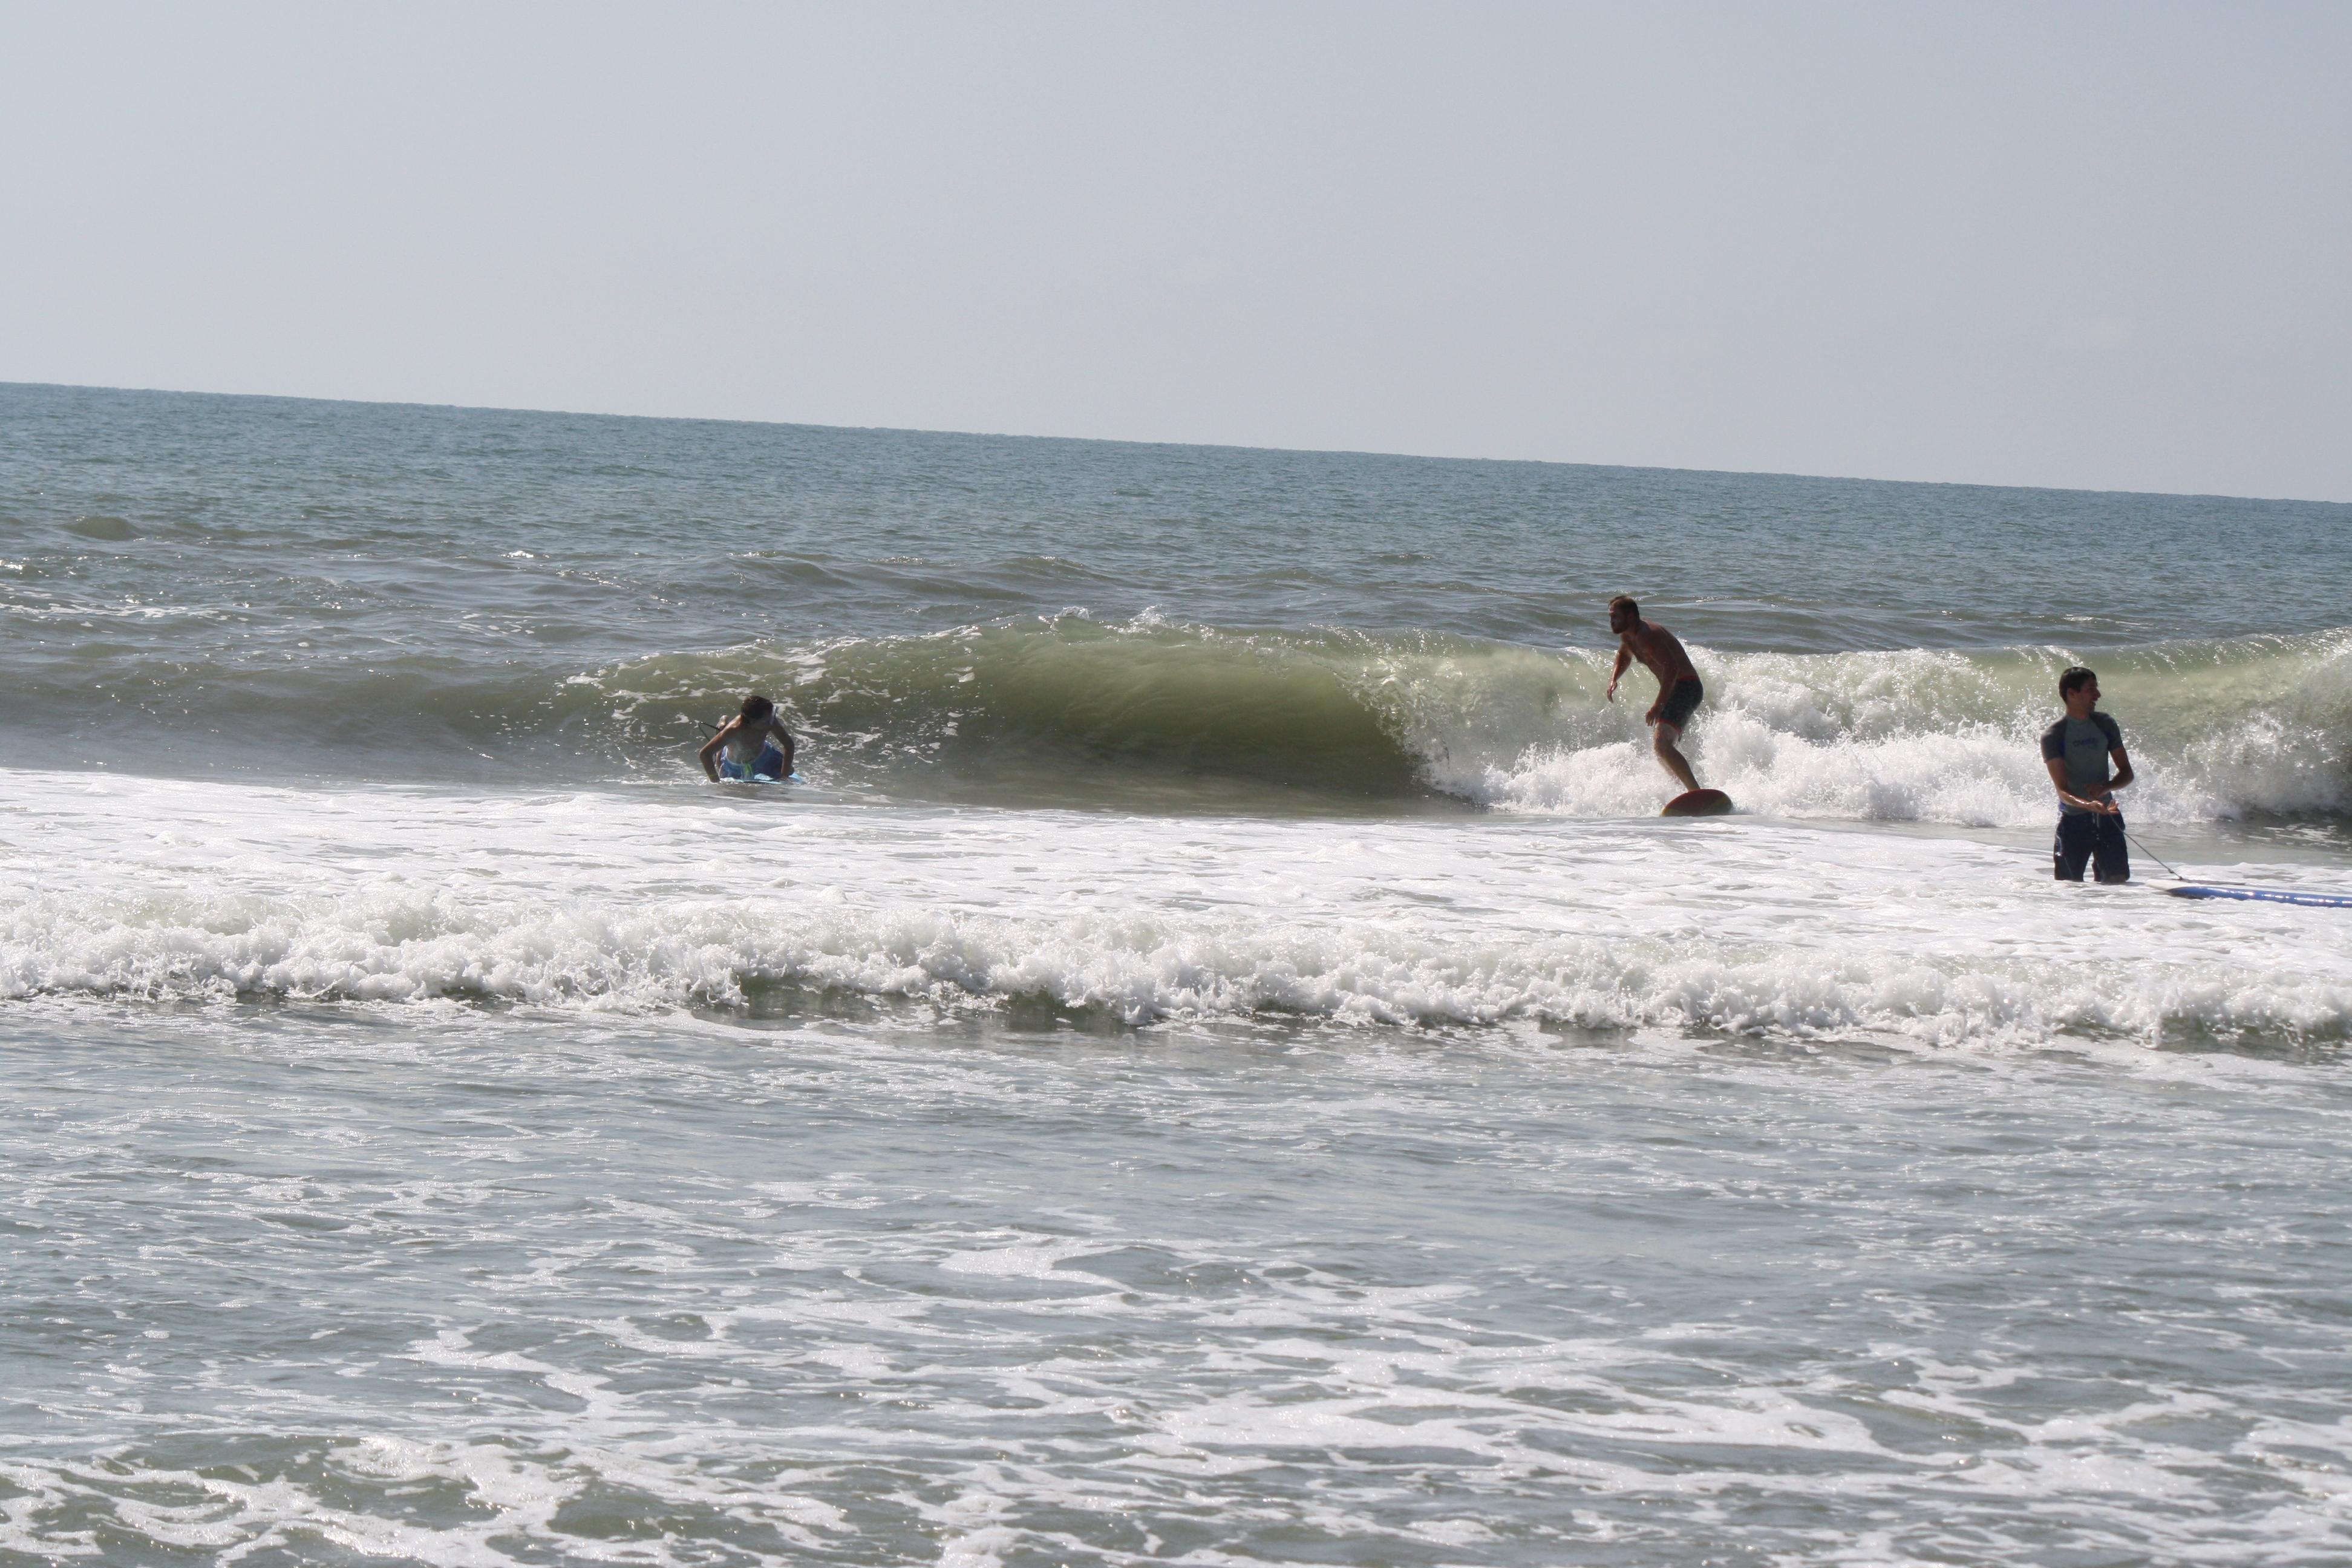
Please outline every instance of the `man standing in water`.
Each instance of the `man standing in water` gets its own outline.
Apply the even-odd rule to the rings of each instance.
[[[1700,788],[1691,766],[1676,747],[1683,731],[1704,696],[1703,687],[1683,646],[1667,628],[1642,619],[1636,600],[1621,595],[1609,603],[1610,627],[1622,640],[1605,696],[1612,702],[1619,680],[1636,658],[1659,679],[1660,693],[1644,716],[1644,722],[1654,726],[1654,751],[1660,763],[1690,792]]]
[[[2133,783],[2134,772],[2114,718],[2095,709],[2101,693],[2094,671],[2076,666],[2063,672],[2058,688],[2066,713],[2042,736],[2042,753],[2062,807],[2053,850],[2056,879],[2082,881],[2086,860],[2095,860],[2097,882],[2127,882],[2130,875],[2123,818],[2111,793]]]

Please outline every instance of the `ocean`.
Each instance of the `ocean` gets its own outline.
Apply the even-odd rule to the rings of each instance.
[[[0,385],[0,1563],[373,1563],[2275,1564],[2352,1560],[2352,912],[2164,898],[2171,879],[2352,892],[2352,506]],[[2054,884],[2040,733],[2074,663],[2092,665],[2133,756],[2134,885]],[[1665,821],[1640,669],[1610,704],[1605,600],[1624,591],[1687,643],[1708,691],[1685,748],[1736,815]],[[800,742],[798,785],[710,785],[694,751],[750,689],[772,695]]]

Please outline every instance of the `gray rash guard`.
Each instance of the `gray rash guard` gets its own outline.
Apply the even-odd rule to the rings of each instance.
[[[2110,715],[2095,710],[2085,721],[2062,717],[2042,736],[2042,750],[2044,759],[2064,761],[2068,792],[2084,798],[2093,798],[2110,782],[2109,752],[2122,745],[2119,727]],[[2084,808],[2062,802],[2063,815],[2088,815]]]

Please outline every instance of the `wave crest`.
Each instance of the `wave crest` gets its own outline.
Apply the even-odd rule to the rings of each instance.
[[[1685,745],[1703,776],[1755,813],[1792,817],[1931,822],[1976,826],[2040,825],[2053,810],[2038,736],[2056,713],[2055,678],[2080,656],[2055,648],[1971,653],[1920,650],[1822,655],[1697,654],[1710,697]],[[2117,714],[2140,779],[2126,800],[2134,820],[2180,823],[2234,819],[2254,815],[2343,814],[2352,797],[2352,633],[2165,646],[2096,654],[2106,710]],[[1452,782],[1465,794],[1501,808],[1595,816],[1632,814],[1656,795],[1655,765],[1637,738],[1532,744],[1512,758],[1493,758]]]
[[[803,772],[849,791],[993,804],[1295,811],[1394,810],[1455,801],[1500,811],[1600,818],[1650,815],[1666,789],[1641,721],[1652,683],[1637,670],[1615,704],[1603,701],[1609,657],[1418,630],[1230,628],[1173,623],[1150,615],[1113,625],[1067,614],[913,637],[755,643],[717,651],[661,653],[593,669],[485,666],[415,651],[361,667],[331,659],[145,669],[117,698],[140,704],[147,755],[180,749],[290,777],[694,779],[693,751],[750,689],[768,691],[807,742]],[[2056,712],[2055,677],[2085,655],[2062,647],[1797,654],[1692,649],[1708,693],[1685,742],[1702,776],[1752,812],[1786,817],[2019,826],[2045,820],[2051,801],[2035,740]],[[2352,812],[2352,630],[2105,650],[2091,656],[2142,776],[2126,802],[2138,822],[2189,822]],[[95,757],[121,752],[122,713],[91,705],[89,669],[32,668],[0,716],[35,756],[85,743]]]
[[[1172,778],[1239,780],[1332,795],[1392,801],[1436,792],[1495,809],[1607,819],[1654,812],[1663,783],[1641,721],[1650,680],[1636,670],[1615,704],[1603,701],[1609,658],[1421,632],[1238,631],[1144,621],[1108,626],[1066,616],[1034,625],[720,656],[667,656],[598,679],[628,690],[631,714],[653,711],[690,683],[706,706],[764,682],[837,774],[887,770],[899,785],[944,793],[982,776],[1055,800]],[[1702,774],[1752,812],[1791,817],[2020,826],[2042,822],[2052,808],[2037,737],[2056,712],[2056,675],[2083,656],[2060,648],[1777,654],[1693,650],[1709,695],[1685,745]],[[2095,658],[2143,779],[2128,799],[2136,820],[2191,822],[2269,814],[2342,814],[2352,802],[2352,631],[2106,651]]]
[[[2186,1033],[2332,1041],[2352,1035],[2352,990],[2324,979],[2232,968],[1924,956],[1873,962],[1794,947],[1774,951],[1583,935],[1465,943],[1357,925],[1303,929],[1271,921],[1090,912],[1051,920],[911,910],[784,911],[696,900],[656,901],[617,910],[584,902],[471,900],[444,892],[329,900],[253,896],[157,900],[126,912],[51,896],[19,905],[0,942],[0,996],[92,995],[184,1002],[265,999],[412,1004],[441,999],[622,1012],[742,1004],[762,987],[788,986],[957,1007],[1031,999],[1138,1026],[1166,1019],[1277,1014],[1351,1023],[1436,1026],[1526,1022],[1591,1028],[1663,1027],[1806,1037],[1870,1035],[1937,1044],[2042,1040],[2056,1031],[2145,1038]]]

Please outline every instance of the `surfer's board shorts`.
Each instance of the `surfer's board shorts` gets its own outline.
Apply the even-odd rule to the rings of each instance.
[[[2095,862],[2096,880],[2104,884],[2129,881],[2130,874],[2123,820],[2120,816],[2080,812],[2061,815],[2053,846],[2055,879],[2083,881],[2086,862]]]
[[[1702,683],[1696,678],[1686,678],[1677,681],[1669,692],[1660,712],[1659,722],[1674,726],[1678,731],[1685,727],[1704,696]]]

